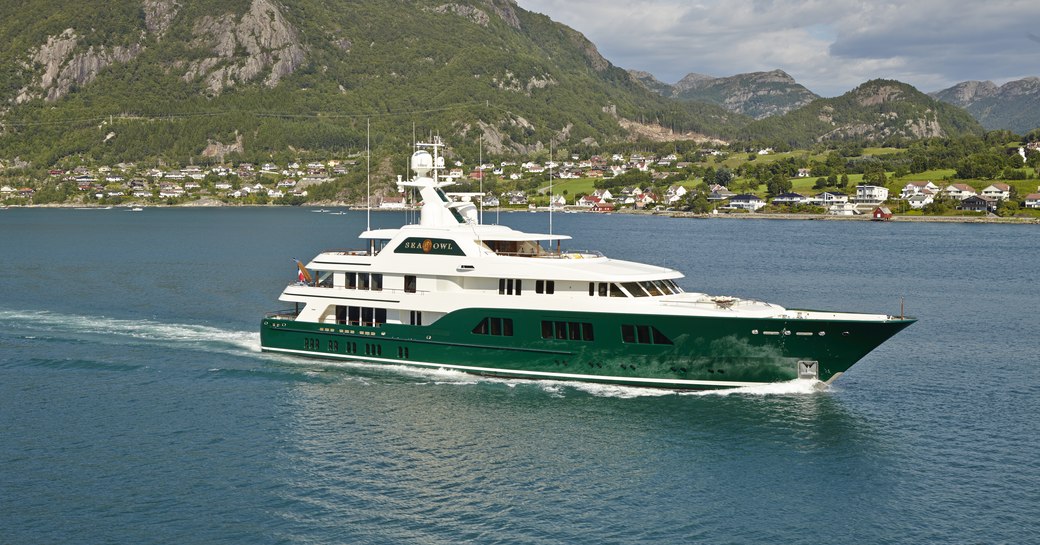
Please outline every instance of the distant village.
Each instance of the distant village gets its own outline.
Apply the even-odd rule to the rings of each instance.
[[[0,186],[0,202],[6,205],[32,205],[40,187],[65,186],[67,202],[86,204],[181,204],[205,199],[211,204],[301,204],[315,201],[308,196],[311,189],[339,179],[358,166],[358,160],[322,160],[324,161],[203,166],[189,165],[177,168],[139,168],[131,162],[108,166],[48,170],[46,180],[24,186]],[[482,206],[535,208],[534,200],[544,207],[599,212],[660,209],[687,210],[692,199],[702,193],[712,212],[757,212],[770,205],[775,209],[806,211],[806,207],[834,216],[870,215],[891,218],[893,203],[898,203],[900,211],[921,210],[940,199],[952,202],[958,211],[990,214],[1013,195],[1011,186],[997,181],[979,189],[965,183],[908,182],[896,195],[887,186],[856,184],[854,193],[828,189],[811,195],[789,191],[767,198],[751,193],[737,193],[718,183],[698,183],[688,180],[681,183],[596,189],[571,195],[561,194],[544,187],[486,192],[481,198]],[[503,161],[467,167],[459,160],[440,172],[442,179],[474,185],[493,178],[506,184],[536,177],[554,179],[560,186],[573,179],[609,179],[631,172],[647,173],[654,182],[668,182],[691,165],[674,154],[659,156],[613,154],[546,162]],[[404,194],[385,190],[372,196],[371,206],[384,209],[402,209],[416,205]],[[1023,208],[1040,209],[1040,187],[1020,200]],[[796,175],[800,178],[812,177],[811,169],[801,168]],[[720,150],[706,149],[698,153],[721,156]],[[1027,147],[1040,150],[1040,143],[1032,142]],[[756,152],[763,156],[773,152],[769,148]]]

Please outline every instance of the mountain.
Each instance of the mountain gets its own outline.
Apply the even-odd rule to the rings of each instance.
[[[944,90],[929,94],[936,99],[965,109],[988,130],[1006,129],[1019,134],[1025,134],[1034,129],[1040,127],[1040,78],[1032,77],[1006,83],[999,87],[990,81],[973,81],[963,82]]]
[[[786,114],[753,122],[741,130],[742,139],[804,147],[820,142],[835,140],[860,140],[881,141],[893,138],[915,139],[933,137],[950,137],[970,133],[979,134],[984,130],[967,112],[954,106],[935,100],[907,84],[891,80],[876,79],[867,82],[839,97],[818,99],[804,107]]]
[[[674,139],[732,135],[750,119],[713,105],[671,101],[649,90],[601,56],[594,45],[575,30],[519,7],[511,0],[365,0],[346,2],[315,0],[91,0],[76,3],[60,0],[0,1],[0,158],[20,158],[44,167],[71,155],[107,161],[238,157],[251,160],[364,150],[369,121],[374,148],[406,149],[415,134],[439,134],[457,149],[475,152],[479,135],[488,154],[530,153],[545,149],[553,142],[557,149],[588,147],[657,132]]]
[[[806,105],[819,97],[797,82],[781,69],[767,72],[757,72],[718,78],[701,74],[690,73],[674,85],[665,84],[646,72],[630,71],[631,75],[649,89],[667,97],[718,105],[730,111],[759,119],[786,113]]]

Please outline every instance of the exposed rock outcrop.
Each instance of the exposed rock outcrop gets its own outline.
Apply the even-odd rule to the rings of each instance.
[[[540,77],[533,76],[525,82],[521,82],[512,72],[508,71],[501,78],[493,76],[492,81],[498,88],[503,90],[521,93],[530,96],[533,89],[543,89],[557,84],[556,80],[549,74],[545,74]]]
[[[439,14],[452,14],[464,17],[483,27],[487,27],[491,19],[486,12],[474,7],[457,4],[445,4],[434,8],[430,8],[429,11]]]
[[[428,12],[440,14],[451,14],[466,18],[483,27],[487,27],[491,23],[491,18],[487,11],[472,6],[455,3],[448,3],[432,8],[426,8]],[[510,0],[485,0],[484,3],[491,12],[496,15],[506,24],[515,29],[520,29],[520,21],[515,11],[516,5]]]
[[[242,154],[245,150],[243,143],[243,136],[236,131],[235,134],[236,139],[234,144],[224,144],[218,141],[212,140],[207,140],[208,144],[202,151],[202,156],[210,158],[218,158],[222,163],[226,155],[236,152]]]
[[[25,68],[38,71],[32,82],[20,91],[14,102],[18,104],[42,97],[49,102],[53,102],[67,95],[74,86],[86,85],[95,79],[100,71],[115,63],[126,63],[134,59],[143,50],[143,46],[136,44],[127,47],[121,46],[91,46],[85,50],[78,50],[80,38],[74,29],[68,28],[59,35],[49,37],[45,43],[31,53],[29,61]]]
[[[180,5],[176,0],[144,0],[143,5],[143,10],[145,18],[145,25],[149,33],[153,34],[160,38],[163,36],[172,23],[178,12]]]
[[[249,11],[236,20],[236,16],[230,13],[217,17],[204,16],[195,23],[193,32],[196,37],[191,45],[211,51],[213,56],[194,61],[189,64],[183,77],[187,81],[203,80],[209,93],[219,94],[226,88],[263,77],[265,86],[273,87],[303,64],[305,57],[305,51],[298,38],[298,33],[282,14],[278,6],[270,0],[253,0]]]

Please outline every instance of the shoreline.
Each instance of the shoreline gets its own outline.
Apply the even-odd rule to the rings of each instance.
[[[354,210],[365,210],[360,205],[343,202],[328,202],[308,203],[298,206],[279,204],[229,204],[217,201],[204,201],[172,205],[156,204],[85,205],[81,203],[56,203],[24,205],[12,205],[0,208],[0,210],[29,209],[130,209],[134,207],[160,209],[189,208],[320,208],[330,207]],[[800,221],[876,221],[869,215],[843,216],[824,214],[785,214],[729,213],[715,214],[671,211],[618,210],[607,214],[656,216],[681,219],[714,219],[731,220],[750,219]],[[880,223],[889,222],[916,223],[966,223],[991,224],[1040,225],[1040,218],[1025,217],[971,216],[903,216],[895,215],[889,220],[875,220]],[[530,212],[530,209],[494,208],[485,208],[484,212]],[[372,208],[372,212],[402,212],[406,209],[390,209]],[[596,211],[569,209],[568,213],[603,214]],[[547,212],[547,208],[538,208],[537,212],[542,213]]]

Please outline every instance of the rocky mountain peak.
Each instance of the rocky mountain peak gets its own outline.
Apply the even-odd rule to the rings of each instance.
[[[673,87],[677,93],[681,94],[682,93],[698,86],[699,84],[716,79],[715,77],[703,74],[695,73],[689,73],[676,83]]]

